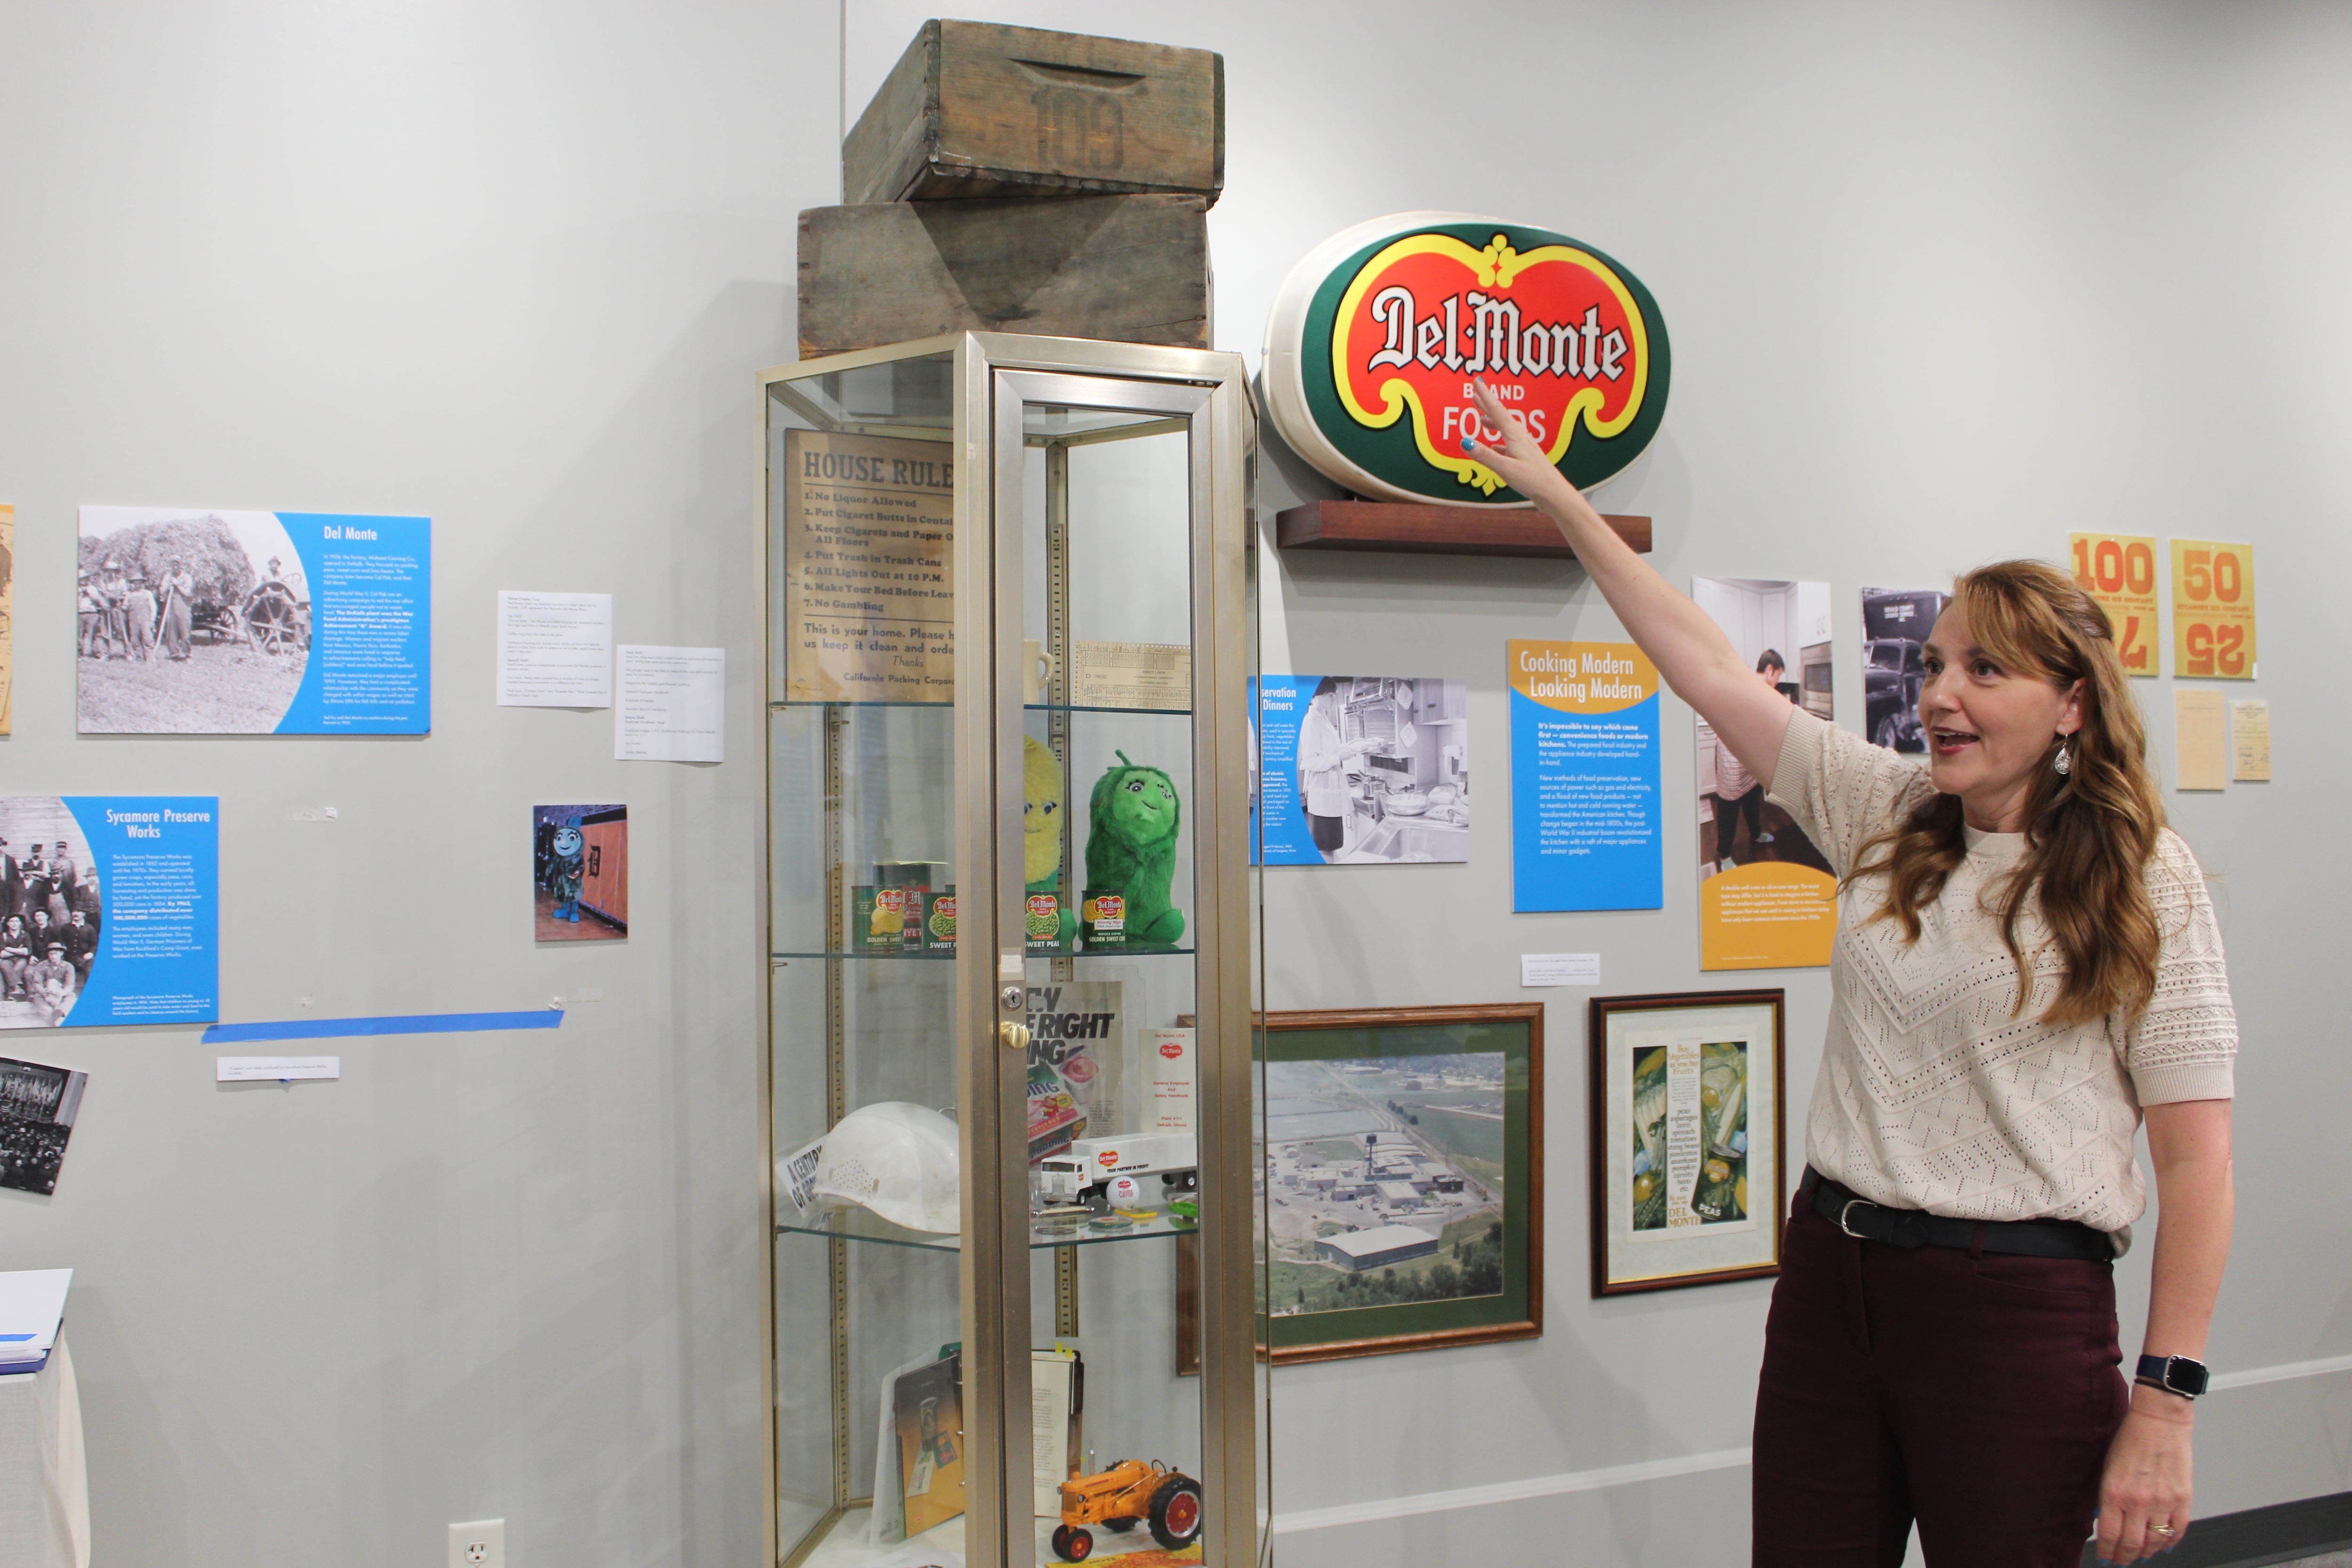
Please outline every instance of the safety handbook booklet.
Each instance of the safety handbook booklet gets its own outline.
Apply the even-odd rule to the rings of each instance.
[[[60,1329],[65,1300],[72,1274],[70,1268],[0,1273],[0,1375],[36,1373],[44,1368]]]

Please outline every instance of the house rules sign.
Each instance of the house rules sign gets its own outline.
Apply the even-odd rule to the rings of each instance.
[[[1311,251],[1288,275],[1270,315],[1264,366],[1268,408],[1285,440],[1330,479],[1362,496],[1409,501],[1523,506],[1528,503],[1461,447],[1478,421],[1469,388],[1474,378],[1487,381],[1573,485],[1587,489],[1621,471],[1645,449],[1664,417],[1671,370],[1667,335],[1654,298],[1634,276],[1605,253],[1555,231],[1463,214],[1420,212],[1388,216],[1342,231]]]

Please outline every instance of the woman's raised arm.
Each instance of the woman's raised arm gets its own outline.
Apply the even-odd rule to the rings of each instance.
[[[1501,450],[1465,435],[1463,447],[1553,520],[1625,628],[1659,669],[1666,683],[1698,712],[1750,772],[1769,784],[1794,708],[1780,692],[1759,681],[1712,619],[1690,598],[1672,586],[1614,533],[1579,491],[1566,480],[1483,381],[1474,382],[1474,395],[1488,426],[1504,433]]]

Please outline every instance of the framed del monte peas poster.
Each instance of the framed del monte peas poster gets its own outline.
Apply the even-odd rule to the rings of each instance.
[[[1784,1109],[1784,993],[1777,989],[1593,998],[1590,1005],[1590,1112],[1591,1294],[1608,1296],[1777,1275],[1788,1189]]]

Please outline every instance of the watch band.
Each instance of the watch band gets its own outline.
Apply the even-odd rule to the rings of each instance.
[[[2159,1356],[2142,1354],[2137,1362],[2136,1381],[2193,1400],[2207,1392],[2210,1381],[2210,1370],[2200,1362],[2183,1356]]]

